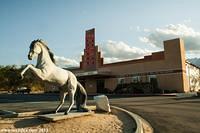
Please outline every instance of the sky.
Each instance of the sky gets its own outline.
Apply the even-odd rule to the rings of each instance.
[[[22,65],[32,63],[35,61],[29,61],[27,57],[31,41],[38,39],[43,39],[56,56],[55,57],[57,65],[64,67],[74,66],[78,66],[85,46],[85,31],[94,27],[96,31],[96,44],[99,45],[105,59],[105,63],[115,62],[124,60],[140,58],[151,53],[151,52],[163,50],[163,41],[179,37],[184,39],[187,58],[191,58],[200,57],[200,18],[199,14],[200,10],[200,0],[169,0],[165,1],[157,0],[0,0],[0,65]]]

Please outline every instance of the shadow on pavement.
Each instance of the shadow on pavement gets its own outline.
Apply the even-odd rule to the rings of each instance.
[[[41,120],[37,118],[29,118],[27,119],[23,119],[15,122],[14,124],[15,128],[26,128],[30,127],[39,126],[39,125],[49,123],[47,121]]]

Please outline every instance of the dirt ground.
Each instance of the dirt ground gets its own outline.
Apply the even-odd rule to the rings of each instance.
[[[117,115],[101,113],[96,113],[89,116],[84,116],[82,117],[65,120],[63,120],[55,122],[49,122],[42,120],[39,119],[35,117],[15,118],[11,118],[1,119],[0,122],[0,133],[21,132],[26,133],[24,132],[41,133],[123,133],[130,133],[134,131],[134,126],[132,120],[127,117],[126,114],[119,112]]]

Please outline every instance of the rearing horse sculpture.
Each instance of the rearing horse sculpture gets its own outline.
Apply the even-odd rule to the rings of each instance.
[[[57,113],[64,103],[65,98],[67,94],[69,95],[69,99],[70,103],[68,108],[65,114],[69,113],[74,103],[75,96],[75,92],[79,93],[76,98],[76,103],[78,110],[84,111],[88,111],[86,107],[87,94],[85,90],[81,84],[77,81],[77,79],[73,73],[67,70],[61,68],[55,65],[54,61],[53,54],[47,46],[44,41],[40,40],[36,40],[32,41],[28,55],[28,59],[31,60],[36,57],[37,57],[37,64],[35,68],[34,66],[29,64],[21,73],[22,80],[24,76],[24,75],[27,70],[30,70],[43,81],[47,81],[54,84],[58,85],[60,93],[60,103],[56,109],[55,113]]]

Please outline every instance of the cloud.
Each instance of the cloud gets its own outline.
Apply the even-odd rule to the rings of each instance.
[[[141,30],[140,26],[136,26],[136,30],[138,31],[142,31]]]
[[[163,28],[157,28],[153,30],[147,32],[148,34],[148,36],[143,37],[139,37],[139,39],[140,41],[151,45],[152,46],[162,48],[163,46],[163,41],[166,40],[177,38],[183,38],[183,39],[185,43],[185,47],[187,51],[200,51],[200,32],[195,31],[193,28],[186,26],[188,25],[183,24],[179,24],[173,25],[175,24],[172,24],[168,25]]]
[[[191,21],[191,19],[189,18],[187,19],[186,19],[182,22],[186,23],[190,23]]]
[[[156,47],[156,45],[155,45],[151,42],[150,41],[147,37],[139,37],[139,40],[142,42],[147,43],[152,47]]]
[[[56,65],[58,65],[58,66],[67,68],[68,67],[78,67],[79,65],[79,64],[76,60],[72,59],[65,58],[65,57],[56,56],[54,57],[55,59]]]
[[[104,63],[112,63],[121,61],[123,60],[118,58],[112,57],[104,57]]]
[[[133,59],[140,58],[147,54],[151,53],[151,51],[144,49],[143,49],[136,47],[132,47],[125,43],[121,41],[117,42],[115,41],[109,40],[103,45],[95,44],[101,46],[101,51],[103,55],[102,55],[104,59],[104,63],[111,63],[116,62]],[[58,66],[67,68],[68,67],[77,67],[79,66],[79,62],[77,60],[73,59],[66,58],[61,56],[54,56],[56,63]],[[82,54],[83,56],[83,51]]]
[[[143,29],[144,32],[150,32],[150,29],[144,28],[146,29]]]
[[[116,61],[128,60],[138,58],[140,58],[147,54],[151,53],[151,51],[135,47],[132,46],[132,47],[125,43],[121,41],[119,42],[114,41],[110,40],[104,45],[102,45],[102,51],[105,62],[105,63],[118,62]]]

